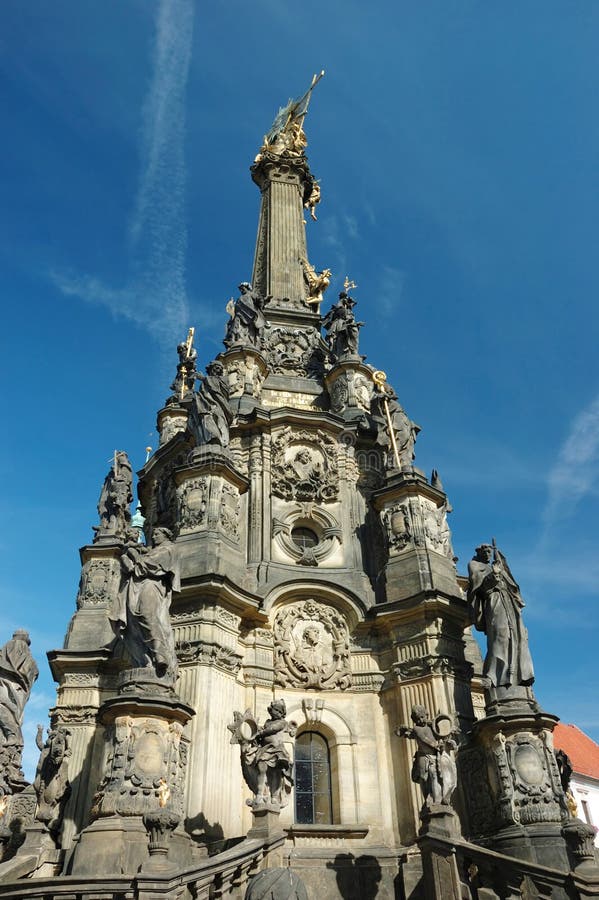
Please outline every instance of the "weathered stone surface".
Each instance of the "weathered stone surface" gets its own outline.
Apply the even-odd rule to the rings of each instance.
[[[245,900],[308,900],[308,895],[305,887],[300,877],[287,868],[274,868],[265,870],[252,878],[245,894]]]
[[[30,651],[30,641],[28,632],[20,629],[14,632],[13,636],[0,650],[0,797],[23,790],[27,786],[21,767],[21,759],[24,744],[23,740],[22,727],[25,706],[28,700],[34,683],[38,677],[39,671]]]

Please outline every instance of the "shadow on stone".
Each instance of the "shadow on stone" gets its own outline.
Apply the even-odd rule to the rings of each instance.
[[[333,863],[327,863],[327,867],[335,869],[337,884],[340,897],[344,900],[376,900],[382,875],[381,867],[375,856],[363,855],[356,857],[350,853],[341,853],[336,855]]]
[[[196,816],[185,819],[185,830],[192,838],[195,844],[206,848],[209,856],[214,855],[225,849],[228,842],[225,841],[223,829],[219,822],[210,823],[201,811]]]

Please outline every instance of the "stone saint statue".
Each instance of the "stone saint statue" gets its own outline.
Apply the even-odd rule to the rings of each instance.
[[[269,718],[265,721],[263,728],[259,728],[249,709],[243,716],[238,712],[234,712],[234,722],[228,727],[232,734],[231,743],[240,743],[242,772],[246,782],[254,794],[254,799],[246,802],[255,809],[265,807],[277,812],[286,805],[288,796],[293,785],[292,771],[293,763],[284,745],[284,740],[294,737],[297,729],[297,724],[286,720],[286,706],[284,700],[274,700],[268,707]]]
[[[467,598],[470,605],[471,618],[477,630],[484,632],[487,636],[487,652],[484,663],[483,672],[492,687],[499,690],[506,698],[515,686],[531,686],[534,681],[533,665],[528,645],[527,631],[522,620],[521,612],[524,605],[518,584],[514,580],[504,556],[494,545],[483,544],[476,548],[475,555],[468,565],[469,581]]]
[[[430,721],[426,707],[419,705],[414,705],[411,712],[412,726],[399,726],[395,732],[398,736],[416,740],[417,748],[414,756],[411,774],[412,781],[421,785],[425,805],[450,805],[451,798],[457,784],[457,769],[451,752],[458,747],[451,737],[450,719],[446,716],[437,716],[434,722]]]
[[[113,463],[104,481],[98,504],[98,512],[100,519],[100,524],[94,528],[96,535],[93,541],[97,541],[103,537],[112,536],[116,539],[126,539],[131,521],[131,515],[129,507],[133,499],[132,488],[133,484],[132,469],[127,453],[123,451],[115,451]]]
[[[229,404],[230,387],[221,362],[214,362],[208,365],[206,375],[198,374],[201,384],[199,392],[195,396],[195,404],[190,413],[190,429],[195,438],[197,446],[215,444],[223,448],[227,447],[229,443],[229,430],[233,417]]]
[[[68,776],[68,759],[72,753],[68,745],[70,735],[70,731],[62,727],[53,728],[49,730],[45,744],[43,740],[43,727],[38,725],[36,743],[40,752],[40,757],[33,786],[36,793],[38,806],[35,819],[44,823],[55,837],[61,825],[63,807],[70,793],[71,788]]]
[[[347,356],[358,356],[359,329],[365,324],[361,322],[356,322],[353,309],[357,302],[344,291],[339,294],[339,300],[323,318],[323,326],[327,333],[326,340],[332,356],[337,359]]]
[[[177,554],[170,531],[165,528],[155,528],[152,535],[153,543],[151,548],[136,544],[127,546],[121,558],[122,580],[121,588],[111,607],[109,618],[114,632],[123,639],[134,668],[152,667],[158,677],[173,685],[176,679],[178,667],[173,634],[169,612],[173,591],[180,591],[180,568]]]
[[[22,750],[24,745],[22,731],[24,709],[39,671],[30,651],[30,640],[28,632],[24,630],[16,630],[11,639],[0,650],[0,796],[22,790],[26,785],[21,767]]]
[[[398,400],[397,396],[391,387],[377,383],[377,389],[373,392],[371,404],[371,413],[375,419],[382,420],[378,430],[377,443],[387,450],[389,457],[394,456],[395,452],[389,428],[390,422],[395,439],[398,459],[393,459],[392,463],[401,467],[411,466],[415,457],[415,446],[416,438],[421,429],[419,425],[410,420]]]
[[[192,393],[195,387],[195,383],[198,377],[196,367],[197,355],[197,351],[193,345],[193,341],[194,329],[190,327],[187,339],[177,345],[177,352],[179,359],[177,366],[177,375],[170,387],[174,394],[167,400],[167,405],[171,405],[178,404]]]
[[[261,344],[262,336],[267,323],[263,311],[265,300],[257,292],[253,290],[251,284],[244,282],[239,285],[240,297],[235,301],[231,300],[227,305],[227,311],[231,317],[226,327],[224,343],[227,348],[235,346],[248,346],[259,348]]]

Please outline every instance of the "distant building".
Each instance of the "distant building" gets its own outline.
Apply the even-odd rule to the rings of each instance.
[[[599,848],[599,745],[575,725],[559,723],[554,730],[554,744],[556,750],[563,750],[570,759],[573,769],[570,785],[572,793],[577,803],[579,817],[598,830],[595,840],[595,846]]]

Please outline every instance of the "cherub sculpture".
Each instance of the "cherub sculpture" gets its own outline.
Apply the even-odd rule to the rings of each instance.
[[[312,220],[317,222],[317,217],[315,211],[316,206],[321,202],[321,188],[319,182],[314,179],[311,185],[311,190],[304,203],[304,208],[308,209]]]
[[[309,305],[316,305],[319,309],[319,305],[323,302],[323,296],[330,283],[332,272],[327,268],[319,272],[308,262],[307,258],[302,256],[298,259],[302,265],[304,274],[304,279],[308,288],[309,295],[305,302]]]
[[[269,717],[260,729],[249,709],[243,714],[234,711],[234,722],[227,727],[232,732],[231,743],[240,744],[242,773],[247,784],[254,794],[254,799],[245,801],[254,809],[266,809],[277,812],[287,804],[287,797],[293,785],[292,771],[293,763],[284,743],[285,739],[294,738],[297,728],[296,722],[286,720],[286,706],[284,700],[274,700],[268,707]]]
[[[414,705],[411,712],[412,726],[399,726],[395,732],[398,736],[415,740],[418,746],[413,760],[411,775],[412,781],[421,785],[425,807],[436,805],[450,806],[451,798],[457,784],[457,770],[451,751],[457,749],[457,745],[452,736],[451,718],[444,715],[438,715],[434,721],[430,721],[426,708],[421,705]]]

